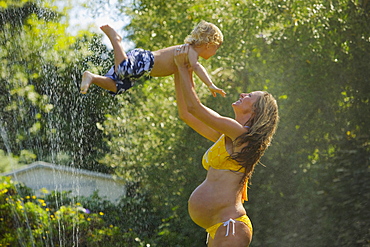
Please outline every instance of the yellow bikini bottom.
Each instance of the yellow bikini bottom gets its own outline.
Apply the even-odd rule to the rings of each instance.
[[[224,236],[228,236],[231,229],[230,228],[230,224],[232,224],[232,233],[234,236],[235,232],[235,221],[239,221],[245,223],[248,227],[250,230],[252,234],[253,232],[253,230],[251,222],[248,216],[246,215],[244,215],[240,217],[235,219],[231,219],[231,218],[227,221],[219,223],[216,224],[206,229],[210,237],[211,236],[213,240],[219,227],[222,225],[226,227],[226,235]]]

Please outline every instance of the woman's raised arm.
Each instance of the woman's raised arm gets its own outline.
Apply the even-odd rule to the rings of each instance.
[[[194,88],[194,84],[192,80],[191,74],[188,69],[187,58],[188,46],[184,45],[181,49],[175,51],[175,61],[178,67],[179,79],[177,80],[180,85],[181,89],[177,89],[177,91],[182,91],[184,104],[186,107],[186,111],[205,125],[219,133],[225,134],[233,140],[242,134],[246,132],[246,128],[241,124],[232,118],[224,117],[219,114],[211,109],[203,105],[200,101],[198,97]]]
[[[175,73],[174,77],[176,94],[178,112],[180,119],[184,121],[186,124],[197,132],[204,137],[214,142],[216,142],[218,138],[219,138],[221,134],[201,121],[195,117],[188,111],[184,98],[180,82],[180,77],[179,73]],[[191,72],[191,70],[187,72],[191,74]],[[191,79],[191,75],[189,75]],[[192,83],[193,83],[192,79],[191,82]]]

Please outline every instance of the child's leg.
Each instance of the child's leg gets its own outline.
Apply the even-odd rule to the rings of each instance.
[[[116,82],[110,78],[108,77],[97,75],[92,73],[88,71],[86,71],[83,73],[82,80],[80,88],[80,92],[83,94],[86,94],[88,89],[92,83],[102,88],[110,91],[115,92],[117,91]]]
[[[101,29],[108,37],[109,38],[114,50],[114,58],[115,70],[117,73],[117,69],[120,63],[128,58],[125,52],[124,51],[122,44],[122,37],[112,28],[108,25],[103,25],[105,26],[100,27]]]
[[[81,84],[80,91],[83,95],[87,93],[88,89],[92,83],[107,90],[114,92],[117,92],[116,82],[109,77],[97,75],[87,71],[85,71],[83,75]],[[127,59],[127,55],[124,51],[122,44],[122,39],[116,31],[108,25],[105,25],[100,28],[109,38],[114,50],[114,57],[115,71],[117,71],[118,66],[125,60]]]

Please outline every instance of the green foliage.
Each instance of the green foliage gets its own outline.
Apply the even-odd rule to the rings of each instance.
[[[354,151],[360,153],[365,157],[369,157],[368,143],[365,136],[369,136],[369,130],[365,123],[368,119],[369,105],[369,71],[364,69],[364,64],[369,64],[369,59],[363,56],[369,53],[369,41],[364,38],[369,31],[368,18],[368,7],[340,2],[330,4],[323,2],[309,2],[304,6],[286,3],[283,10],[293,15],[292,25],[266,36],[266,42],[270,42],[274,48],[266,50],[262,56],[267,57],[266,61],[275,71],[276,80],[285,82],[280,86],[286,95],[280,105],[282,119],[275,144],[267,155],[265,163],[278,164],[277,168],[269,167],[270,172],[263,170],[263,174],[271,177],[270,185],[265,187],[278,194],[273,199],[281,208],[281,212],[291,212],[283,218],[287,223],[284,228],[277,219],[273,226],[262,237],[276,239],[281,232],[275,232],[276,227],[287,233],[285,241],[290,245],[307,242],[308,236],[313,236],[320,232],[326,232],[330,230],[331,234],[319,235],[307,245],[324,246],[332,245],[339,246],[366,246],[369,236],[367,232],[353,230],[352,237],[343,233],[341,227],[348,229],[353,227],[355,220],[360,226],[366,224],[358,214],[363,213],[368,204],[356,196],[360,193],[365,198],[369,198],[369,194],[364,191],[356,192],[352,189],[355,184],[365,185],[362,178],[354,178],[360,173],[364,179],[369,173],[366,158],[357,163],[357,157],[345,155]],[[344,201],[350,201],[357,205],[356,209],[347,208],[347,212],[343,211],[343,200],[325,200],[331,198],[337,198],[337,194],[344,195]],[[345,178],[341,172],[346,164],[352,164]],[[272,211],[275,207],[272,205],[256,212]],[[265,177],[261,177],[256,183],[264,183]],[[340,220],[346,215],[346,223]],[[267,216],[276,219],[276,214]],[[280,157],[280,162],[276,162],[276,157]],[[340,182],[341,186],[332,186]],[[264,219],[266,225],[269,219]],[[356,145],[352,144],[355,138]]]
[[[353,228],[353,222],[358,222],[366,230],[368,226],[358,214],[363,214],[368,204],[360,199],[352,188],[355,182],[368,188],[369,183],[362,179],[368,175],[368,145],[369,129],[366,125],[369,121],[369,38],[369,6],[366,2],[344,1],[327,2],[323,1],[175,1],[143,0],[123,10],[131,17],[131,22],[126,28],[129,32],[129,39],[135,42],[137,47],[153,50],[176,44],[180,44],[196,23],[203,19],[215,23],[224,33],[225,41],[216,56],[208,61],[201,61],[219,86],[227,90],[229,96],[225,99],[213,98],[205,95],[202,86],[198,88],[203,102],[222,114],[231,115],[229,104],[240,92],[256,90],[267,90],[277,97],[280,106],[281,124],[273,144],[262,161],[267,167],[257,169],[250,192],[251,201],[246,206],[255,226],[253,246],[275,246],[283,240],[285,246],[327,246],[334,242],[339,246],[366,245],[370,238],[366,231],[356,231],[356,239],[351,238],[348,230]],[[170,78],[152,80],[134,90],[125,100],[130,99],[130,105],[116,115],[111,115],[104,125],[110,138],[109,144],[114,155],[107,156],[103,162],[117,166],[121,174],[140,181],[150,186],[154,194],[171,206],[180,207],[174,218],[186,217],[186,201],[191,191],[201,180],[200,157],[207,148],[207,144],[180,123],[173,123],[176,109],[169,110],[168,95],[174,95]],[[335,198],[337,193],[358,206],[352,214],[343,212],[340,200],[331,200],[323,203],[324,198]],[[192,230],[192,242],[182,242],[189,246],[203,241],[205,235],[188,222],[181,227]],[[354,151],[366,157],[360,162],[353,162],[354,156],[343,155]],[[342,171],[344,164],[353,164],[349,173],[343,177],[335,171]],[[341,186],[331,186],[333,176],[339,176]],[[111,127],[116,118],[114,129],[118,130],[120,121],[124,122],[122,131],[114,132]],[[338,219],[347,219],[342,214],[356,217],[347,222]],[[361,195],[368,200],[369,194],[362,190]],[[166,126],[164,131],[156,126],[161,123]],[[339,222],[347,232],[337,228]],[[355,145],[349,148],[351,141],[356,140]],[[176,183],[175,187],[162,186]],[[328,229],[332,229],[330,234],[324,234]],[[149,92],[148,87],[157,87]],[[149,96],[156,92],[155,99]]]
[[[95,159],[105,153],[106,148],[95,122],[104,119],[104,114],[110,110],[113,99],[108,97],[104,97],[101,91],[97,92],[92,89],[92,97],[81,97],[78,87],[82,73],[92,62],[99,66],[94,70],[101,70],[108,63],[100,57],[101,53],[110,54],[101,43],[99,37],[88,32],[81,32],[76,36],[71,36],[66,30],[68,26],[62,22],[62,17],[65,13],[56,11],[51,2],[48,1],[33,3],[23,1],[7,2],[6,6],[1,6],[0,13],[2,25],[0,31],[0,59],[2,63],[0,70],[0,81],[2,86],[0,90],[0,116],[0,128],[1,132],[0,149],[6,150],[16,156],[22,156],[21,152],[28,152],[33,160],[41,160],[68,165],[72,164],[88,169],[93,169],[108,172],[112,172],[106,167],[99,166]],[[94,108],[84,107],[95,104]]]
[[[123,197],[117,205],[98,197],[97,193],[89,197],[71,197],[69,192],[46,194],[36,197],[29,188],[14,184],[10,178],[1,177],[0,184],[0,244],[4,246],[66,246],[76,242],[83,246],[144,246],[152,241],[157,226],[154,222],[160,222],[151,210],[150,202],[145,194],[129,194],[131,197]],[[130,193],[136,193],[134,187],[129,187]]]
[[[281,121],[276,138],[262,161],[267,167],[257,167],[249,193],[250,201],[245,205],[254,225],[253,246],[369,246],[369,203],[369,132],[370,52],[369,37],[370,29],[368,1],[293,1],[219,1],[215,0],[179,1],[141,0],[117,5],[132,20],[125,29],[136,46],[151,50],[182,43],[193,27],[202,19],[215,23],[224,33],[225,41],[216,56],[206,61],[201,61],[217,85],[227,91],[227,98],[213,98],[196,78],[197,90],[203,103],[220,113],[232,117],[230,103],[237,99],[239,93],[254,90],[268,90],[278,99]],[[75,199],[69,198],[68,194],[52,197],[46,201],[49,212],[38,199],[13,198],[11,205],[0,203],[8,213],[4,219],[26,229],[17,232],[16,228],[4,229],[8,241],[18,241],[14,236],[35,243],[36,238],[51,242],[59,236],[50,229],[60,229],[67,238],[75,237],[93,246],[115,240],[117,244],[123,239],[133,246],[199,246],[206,240],[204,231],[191,222],[187,213],[187,200],[191,192],[204,179],[205,173],[200,164],[202,155],[210,144],[187,127],[177,117],[172,77],[143,80],[128,92],[114,98],[108,97],[104,91],[93,86],[87,96],[81,97],[77,91],[82,72],[86,69],[102,74],[111,64],[112,54],[100,42],[101,37],[87,32],[72,36],[65,31],[67,26],[60,18],[66,13],[57,13],[50,3],[26,4],[22,1],[0,1],[0,57],[2,64],[0,70],[0,131],[0,149],[7,152],[1,155],[1,161],[25,163],[37,159],[58,163],[69,163],[89,169],[116,173],[131,183],[129,196],[120,202],[120,209],[99,197],[81,199],[81,204],[94,212],[90,218],[78,211]],[[47,229],[38,224],[44,221],[48,215]],[[50,215],[60,215],[60,219],[53,221]],[[65,207],[61,207],[56,198],[65,202]],[[76,229],[86,235],[73,235]]]
[[[1,173],[10,171],[13,168],[18,168],[18,159],[15,157],[10,156],[12,155],[6,155],[4,151],[2,150],[0,150],[0,171]]]

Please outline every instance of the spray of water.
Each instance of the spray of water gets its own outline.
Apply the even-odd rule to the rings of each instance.
[[[9,165],[5,171],[10,172],[19,168],[16,163],[26,165],[30,161],[41,160],[60,165],[66,165],[74,168],[72,190],[81,195],[80,176],[76,169],[80,168],[91,169],[96,163],[93,159],[97,157],[104,147],[103,143],[92,143],[91,140],[95,140],[103,134],[98,131],[95,123],[104,121],[103,109],[108,107],[112,100],[108,98],[81,96],[78,88],[83,70],[90,66],[92,61],[96,67],[105,67],[107,50],[96,38],[95,43],[91,44],[91,38],[85,39],[81,35],[78,42],[74,37],[68,35],[63,24],[59,23],[62,19],[61,14],[43,6],[41,2],[20,5],[15,3],[0,10],[1,57],[4,62],[1,68],[1,94],[0,103],[3,108],[0,112],[0,147],[4,152],[4,159],[17,160]],[[21,188],[16,185],[14,193],[21,196],[17,199],[13,198],[9,204],[15,228],[26,229],[26,233],[17,231],[15,237],[19,246],[39,246],[41,242],[48,246],[78,246],[80,242],[80,221],[78,217],[73,218],[71,226],[66,225],[62,210],[58,211],[59,215],[48,214],[49,219],[55,220],[56,224],[49,224],[48,229],[44,231],[35,238],[35,229],[41,229],[41,226],[30,225],[35,216],[30,216],[35,209],[31,207],[31,201],[45,209],[43,195],[35,197],[24,194]],[[65,200],[61,193],[55,193],[54,200],[55,208],[64,210]],[[52,175],[52,181],[60,181],[62,174],[61,170],[54,169]],[[54,191],[63,191],[62,184],[54,183]],[[20,181],[15,172],[12,178],[14,182]],[[68,205],[78,205],[73,197]],[[91,94],[99,94],[92,89]],[[107,172],[103,166],[102,171]],[[57,229],[51,228],[57,225]]]

